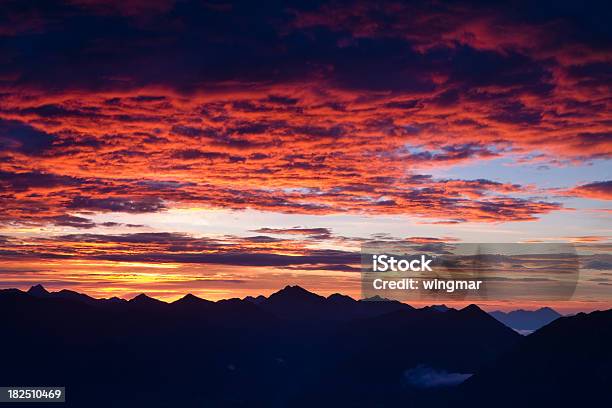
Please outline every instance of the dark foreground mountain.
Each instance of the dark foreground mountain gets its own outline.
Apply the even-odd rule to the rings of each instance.
[[[4,353],[0,375],[0,385],[54,385],[67,387],[68,407],[209,407],[392,406],[444,406],[457,388],[436,388],[441,384],[456,384],[473,374],[486,370],[532,337],[524,338],[473,305],[461,310],[416,309],[398,302],[380,301],[358,301],[342,295],[323,297],[297,287],[288,287],[270,296],[212,302],[190,295],[168,304],[142,294],[129,301],[118,299],[95,299],[72,291],[48,292],[41,287],[35,287],[27,293],[16,290],[0,291],[0,310],[3,316],[0,334]],[[465,390],[464,398],[475,398]],[[565,342],[562,337],[550,341]]]
[[[490,312],[491,315],[507,326],[521,332],[531,332],[537,330],[562,316],[562,315],[553,309],[548,307],[544,307],[533,311],[525,310],[517,310],[509,312],[497,311]]]
[[[494,364],[484,368],[459,387],[459,396],[454,402],[454,406],[491,407],[515,407],[519,406],[542,407],[597,407],[612,406],[612,310],[611,310],[560,318],[527,337],[515,348],[498,359]]]

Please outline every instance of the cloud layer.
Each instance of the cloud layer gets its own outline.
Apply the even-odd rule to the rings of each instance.
[[[414,215],[448,223],[531,220],[562,207],[548,193],[531,185],[505,184],[485,179],[447,179],[428,175],[428,171],[504,157],[518,163],[562,166],[610,158],[610,73],[612,57],[609,31],[598,21],[610,10],[592,10],[586,15],[552,6],[544,15],[525,2],[514,11],[459,3],[447,5],[352,2],[270,7],[243,2],[214,5],[188,1],[124,2],[71,1],[59,2],[7,2],[2,52],[8,62],[0,68],[0,170],[2,222],[88,226],[89,222],[71,218],[87,212],[159,212],[171,206],[198,206],[308,214],[358,213]],[[609,199],[609,180],[565,191],[575,196]]]

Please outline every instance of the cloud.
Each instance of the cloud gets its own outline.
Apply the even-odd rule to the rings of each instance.
[[[260,228],[252,232],[255,232],[267,234],[288,235],[303,235],[315,239],[327,239],[331,238],[332,233],[330,229],[326,228],[310,228],[295,227],[291,228]]]
[[[99,226],[112,228],[113,227],[120,227],[124,226],[128,228],[138,228],[145,227],[145,225],[139,224],[129,224],[113,222],[105,222],[98,224]]]
[[[28,240],[28,245],[24,246],[24,240],[8,239],[4,242],[0,241],[0,255],[8,259],[16,257],[26,259],[54,259],[59,257],[65,259],[161,264],[165,263],[230,265],[234,266],[305,267],[315,270],[327,270],[358,271],[359,269],[350,265],[359,265],[360,257],[359,252],[309,248],[306,243],[300,239],[288,241],[263,236],[251,237],[226,236],[221,238],[197,237],[182,233],[160,232],[138,232],[122,234],[101,234],[89,233],[69,234],[50,238]],[[80,224],[88,221],[78,217],[57,221],[69,226],[76,223],[78,228],[85,228]]]
[[[87,210],[105,212],[119,212],[134,213],[157,212],[167,208],[162,200],[156,197],[138,198],[119,197],[101,198],[96,198],[75,196],[67,206],[68,209],[75,210]]]
[[[176,0],[68,0],[68,3],[72,4],[89,11],[105,15],[113,15],[118,14],[123,16],[132,17],[147,15],[153,15],[170,11]]]
[[[237,209],[253,209],[286,213],[319,214],[332,214],[342,212],[381,214],[407,214],[427,218],[451,218],[459,213],[463,216],[456,222],[475,221],[479,222],[528,221],[536,219],[537,215],[560,209],[559,203],[508,196],[529,191],[531,187],[514,184],[506,184],[483,179],[469,180],[437,179],[424,175],[397,178],[365,176],[359,183],[358,174],[340,184],[333,184],[333,174],[318,187],[288,187],[265,188],[259,185],[232,185],[234,179],[221,183],[222,175],[202,179],[197,171],[204,163],[198,160],[193,167],[188,166],[185,171],[175,163],[172,170],[181,172],[180,180],[159,179],[153,174],[150,179],[139,178],[131,172],[115,177],[107,172],[85,175],[80,171],[71,176],[32,171],[19,173],[0,171],[0,185],[13,194],[0,196],[5,211],[0,215],[0,221],[16,223],[43,224],[53,217],[101,212],[150,213],[164,211],[171,205],[190,205]],[[308,174],[313,166],[311,159],[297,166],[298,158],[292,157],[293,166],[284,167],[283,171],[290,175],[292,185],[310,180]],[[232,160],[217,161],[212,158],[205,160],[212,172],[227,172],[233,164]],[[284,234],[318,235],[319,240],[326,238],[328,230],[301,231],[297,228],[293,231],[285,230]],[[255,172],[244,177],[268,180],[268,175]],[[244,159],[242,166],[247,169],[250,159]],[[275,183],[281,183],[278,170]],[[324,169],[325,160],[321,160],[320,168]],[[259,169],[259,157],[254,166]]]
[[[422,365],[419,365],[404,372],[404,383],[412,387],[423,388],[443,387],[450,386],[455,386],[460,384],[473,375],[471,374],[457,373],[449,372],[445,370],[436,369]]]
[[[76,228],[82,228],[87,229],[95,227],[97,224],[88,219],[82,217],[67,215],[62,215],[60,216],[49,217],[48,221],[55,225],[60,226],[66,226]]]
[[[595,199],[606,200],[612,200],[612,181],[601,181],[578,186],[570,190],[565,192],[566,193],[571,195],[576,196]]]
[[[53,135],[47,133],[39,130],[29,124],[14,120],[8,120],[0,118],[0,152],[5,151],[13,151],[35,156],[40,155],[49,150],[52,146],[55,139]]]
[[[576,236],[564,237],[572,242],[583,243],[594,243],[599,242],[608,241],[612,238],[609,236],[590,235],[586,236]]]
[[[603,271],[612,270],[612,255],[608,254],[595,254],[597,255],[592,255],[588,257],[583,264],[583,269],[590,269],[594,270]]]
[[[25,172],[17,173],[0,171],[0,183],[7,191],[22,192],[32,189],[53,189],[59,187],[66,188],[80,185],[80,180],[76,178],[68,176],[62,176],[50,173],[34,172]]]
[[[158,212],[174,206],[257,210],[295,214],[411,215],[427,223],[536,221],[541,215],[564,209],[534,186],[483,179],[468,180],[433,177],[455,166],[499,159],[515,164],[535,163],[541,166],[581,165],[610,158],[609,76],[612,53],[606,33],[589,22],[607,14],[598,8],[562,13],[555,7],[542,12],[530,4],[483,6],[471,3],[321,2],[280,6],[239,2],[217,5],[193,1],[61,1],[53,8],[8,1],[4,15],[13,28],[0,30],[6,62],[0,70],[0,182],[8,193],[0,196],[0,223],[42,225],[56,218],[96,212]],[[605,181],[562,190],[569,196],[608,199]],[[186,31],[194,41],[181,41]]]

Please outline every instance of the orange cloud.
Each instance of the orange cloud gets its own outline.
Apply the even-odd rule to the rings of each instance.
[[[582,185],[576,187],[572,189],[563,191],[564,194],[568,194],[572,196],[584,197],[587,198],[603,200],[612,200],[612,181],[604,181],[600,182],[596,182]]]

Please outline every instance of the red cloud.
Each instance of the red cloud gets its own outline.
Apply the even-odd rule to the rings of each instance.
[[[596,182],[578,186],[572,189],[563,191],[564,194],[568,194],[574,196],[596,199],[605,200],[612,200],[612,181],[604,181],[600,182]]]
[[[356,213],[361,214],[404,214],[446,223],[527,221],[562,207],[537,197],[537,187],[486,180],[450,180],[427,176],[428,170],[500,158],[551,165],[568,165],[610,158],[609,50],[572,38],[562,41],[566,21],[528,23],[496,8],[476,8],[458,4],[427,7],[388,2],[375,5],[361,1],[351,7],[329,5],[313,11],[281,11],[283,21],[269,31],[277,47],[258,43],[256,59],[226,58],[217,65],[208,65],[213,54],[223,57],[218,44],[251,43],[234,32],[207,33],[205,23],[194,27],[178,13],[171,21],[164,12],[173,8],[173,1],[155,2],[159,20],[134,22],[132,17],[143,14],[141,1],[103,3],[89,0],[72,2],[71,19],[88,13],[110,15],[109,21],[126,30],[120,46],[107,29],[84,46],[93,60],[78,70],[62,58],[45,73],[31,71],[34,61],[19,65],[20,54],[7,59],[15,61],[0,78],[0,182],[7,194],[0,195],[1,223],[65,223],[88,226],[65,217],[86,217],[88,212],[151,212],[189,205],[308,214]],[[200,55],[171,41],[183,37],[184,25],[210,40],[200,45],[214,47],[200,59],[175,65],[176,56]],[[290,54],[294,34],[313,41],[310,57]],[[598,186],[583,186],[568,193],[588,197],[610,197]],[[158,43],[144,36],[144,26],[154,33],[161,21],[170,34]],[[232,15],[231,9],[216,10],[193,8],[204,17],[221,19]],[[318,42],[318,29],[339,40],[336,45]],[[49,55],[72,55],[53,48]],[[45,62],[48,54],[35,53]],[[79,73],[67,79],[66,72]]]

